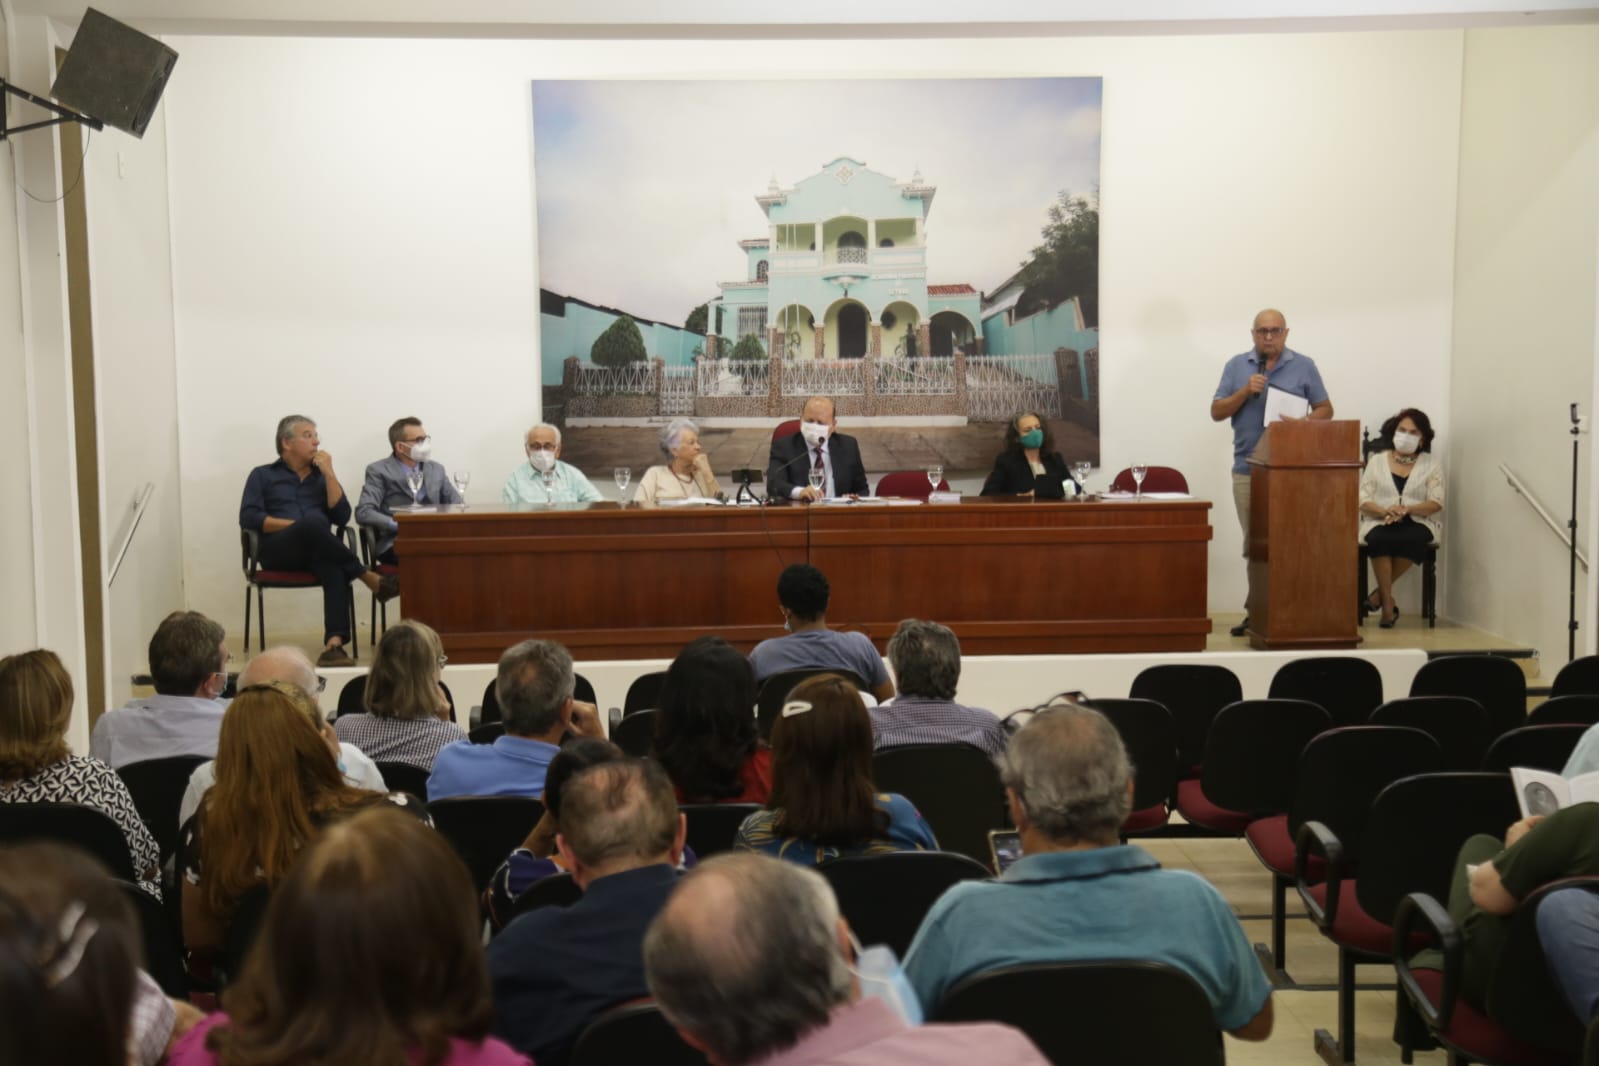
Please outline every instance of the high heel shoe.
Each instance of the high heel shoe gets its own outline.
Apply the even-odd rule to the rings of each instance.
[[[1380,600],[1374,604],[1370,598],[1364,598],[1359,601],[1359,605],[1362,616],[1381,611],[1381,605]]]
[[[1393,618],[1384,618],[1379,621],[1379,627],[1385,629],[1393,628],[1399,616],[1400,612],[1396,606]]]

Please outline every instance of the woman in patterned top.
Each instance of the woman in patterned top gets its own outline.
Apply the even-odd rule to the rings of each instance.
[[[373,760],[404,762],[430,771],[439,749],[468,735],[451,717],[451,708],[440,684],[445,657],[437,633],[422,622],[406,619],[387,630],[376,645],[362,700],[368,713],[342,715],[334,722],[338,740],[354,745]]]
[[[766,809],[751,815],[741,826],[734,843],[736,849],[758,851],[804,865],[817,865],[836,857],[906,850],[937,850],[937,841],[915,807],[901,794],[875,792],[871,775],[873,741],[870,719],[857,689],[838,674],[822,674],[806,679],[792,690],[773,729],[773,782]]]
[[[140,886],[159,899],[159,847],[138,813],[124,783],[111,767],[97,760],[72,754],[65,739],[74,697],[71,679],[57,656],[49,650],[36,650],[0,658],[0,803],[70,803],[96,808],[111,817],[123,831]]]
[[[298,854],[324,826],[356,810],[386,801],[410,809],[425,821],[426,813],[406,793],[376,794],[346,784],[330,746],[317,729],[318,712],[311,700],[297,687],[277,681],[247,687],[229,704],[219,735],[216,784],[207,792],[195,817],[183,827],[181,846],[183,939],[190,950],[209,951],[218,948],[234,911],[245,894],[259,886],[274,887],[285,875]]]

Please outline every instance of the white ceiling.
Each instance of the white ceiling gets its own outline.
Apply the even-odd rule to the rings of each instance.
[[[810,0],[784,5],[735,0],[287,0],[9,0],[12,15],[46,15],[73,26],[88,3],[116,18],[154,33],[556,37],[734,38],[1115,35],[1353,30],[1387,28],[1599,22],[1599,5],[1592,0],[1538,0],[1512,4],[1504,0],[982,0]]]

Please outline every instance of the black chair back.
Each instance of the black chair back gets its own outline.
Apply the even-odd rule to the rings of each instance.
[[[959,853],[986,865],[989,860],[988,831],[1008,825],[1005,797],[997,768],[986,752],[963,743],[900,746],[880,749],[873,755],[872,774],[877,791],[903,794],[919,810],[943,850]]]
[[[1009,966],[970,976],[956,985],[937,1006],[932,1019],[941,1022],[1000,1022],[1021,1029],[1051,1063],[1090,1063],[1108,1066],[1221,1066],[1225,1061],[1222,1037],[1204,990],[1187,974],[1161,963],[1136,961],[1091,961]],[[1159,1024],[1151,1024],[1151,1004],[1158,1004]]]
[[[580,673],[574,673],[574,681],[573,700],[597,705],[597,696],[594,687],[590,681]]]
[[[118,880],[124,895],[131,903],[139,921],[144,953],[144,968],[169,997],[187,1001],[190,985],[183,961],[183,949],[181,940],[165,907],[151,894],[130,881]]]
[[[1599,724],[1599,695],[1581,694],[1568,694],[1551,697],[1537,706],[1528,714],[1527,725],[1576,724],[1587,726]]]
[[[474,744],[491,744],[506,733],[503,721],[499,720],[479,725],[469,731],[468,738]]]
[[[1346,865],[1357,861],[1362,832],[1375,798],[1388,784],[1405,777],[1442,770],[1442,752],[1435,738],[1418,729],[1386,726],[1352,726],[1331,729],[1311,739],[1301,755],[1295,796],[1288,810],[1288,832],[1295,838],[1304,822],[1313,820],[1324,824],[1344,845]]]
[[[569,906],[581,899],[583,892],[568,872],[540,878],[515,898],[508,923],[521,915],[546,906]]]
[[[1121,738],[1134,768],[1135,780],[1132,810],[1139,811],[1169,800],[1174,796],[1178,769],[1176,728],[1170,713],[1163,705],[1148,699],[1095,698],[1091,704],[1111,721]]]
[[[1502,656],[1483,654],[1465,654],[1440,657],[1424,664],[1413,678],[1410,696],[1461,696],[1475,699],[1484,707],[1488,741],[1509,730],[1526,724],[1526,676],[1516,661]]]
[[[1400,726],[1423,730],[1436,739],[1442,751],[1442,770],[1469,771],[1480,768],[1489,740],[1485,711],[1477,701],[1463,696],[1427,696],[1390,700],[1373,711],[1370,720],[1371,725]]]
[[[502,720],[501,710],[498,704],[496,688],[496,679],[491,679],[487,684],[482,699],[479,720],[480,725],[484,725]]]
[[[770,676],[761,683],[757,697],[757,726],[761,739],[770,741],[772,729],[789,694],[798,683],[809,677],[821,674],[836,674],[842,676],[861,691],[869,691],[869,686],[860,676],[846,669],[815,668],[780,672]]]
[[[1409,893],[1422,892],[1439,899],[1448,899],[1451,876],[1459,849],[1469,837],[1482,832],[1502,837],[1508,826],[1521,817],[1508,773],[1447,772],[1402,778],[1382,790],[1372,805],[1361,844],[1361,872],[1355,884],[1360,907],[1375,920],[1391,926],[1399,902]]]
[[[748,816],[762,809],[761,805],[750,803],[725,803],[721,804],[684,804],[679,807],[686,819],[686,843],[699,861],[714,854],[731,850],[739,827]]]
[[[630,715],[640,710],[658,708],[659,698],[666,676],[666,671],[656,671],[640,675],[630,684],[625,697],[623,711],[624,715]]]
[[[1223,666],[1194,664],[1162,664],[1146,668],[1135,677],[1129,692],[1131,698],[1154,700],[1166,707],[1171,714],[1176,728],[1180,776],[1190,776],[1201,761],[1211,722],[1222,708],[1242,699],[1242,688],[1237,676]]]
[[[1301,754],[1312,738],[1330,727],[1330,715],[1321,706],[1304,700],[1240,700],[1221,709],[1211,724],[1202,757],[1201,788],[1207,800],[1225,809],[1263,817],[1286,812],[1293,801]]]
[[[113,877],[129,881],[138,881],[128,843],[123,831],[111,817],[98,809],[71,803],[0,803],[0,842],[8,843],[42,839],[75,846],[89,853],[105,865]]]
[[[427,798],[427,782],[431,772],[410,763],[395,761],[377,761],[376,764],[387,788],[392,792],[407,792],[425,802]]]
[[[1517,767],[1545,770],[1558,774],[1562,771],[1588,727],[1576,723],[1527,726],[1507,732],[1492,742],[1480,768],[1487,772],[1504,772]]]
[[[1270,698],[1304,699],[1317,703],[1327,710],[1335,727],[1365,724],[1372,710],[1383,702],[1383,685],[1381,673],[1370,661],[1356,657],[1328,656],[1292,660],[1280,667],[1272,679],[1268,694]]]
[[[612,732],[611,738],[627,755],[634,757],[646,757],[650,755],[657,718],[659,712],[653,709],[638,710],[622,718]]]
[[[364,695],[368,677],[367,673],[361,673],[348,681],[340,691],[335,712],[335,718],[350,714],[366,713],[364,702]]]
[[[1577,658],[1569,662],[1559,670],[1551,687],[1551,697],[1557,697],[1572,695],[1592,695],[1599,696],[1599,655],[1590,655]]]
[[[479,894],[486,887],[494,872],[514,848],[520,846],[544,812],[540,800],[527,797],[496,796],[492,797],[454,797],[430,802],[427,808],[436,828],[447,838],[468,867]]]
[[[991,875],[988,867],[964,855],[947,852],[897,852],[832,859],[816,868],[831,884],[843,915],[863,946],[887,944],[903,959],[918,929],[934,902],[952,885],[961,881],[986,879]]]
[[[616,1064],[649,1062],[653,1066],[706,1066],[707,1061],[703,1054],[685,1044],[654,1003],[646,1001],[626,1004],[609,1009],[589,1023],[578,1037],[569,1060],[569,1066],[612,1066]]]
[[[251,889],[241,898],[224,933],[222,947],[217,966],[219,984],[224,986],[233,981],[241,974],[251,948],[255,941],[271,897],[270,889],[263,885]]]
[[[194,769],[208,760],[202,756],[188,755],[141,761],[119,767],[117,773],[128,789],[139,815],[151,832],[159,846],[163,863],[176,851],[179,838],[178,816],[183,796]]]

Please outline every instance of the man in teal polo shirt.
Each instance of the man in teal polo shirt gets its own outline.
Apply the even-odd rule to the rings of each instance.
[[[1269,984],[1240,926],[1221,894],[1195,872],[1165,870],[1141,847],[1119,844],[1119,828],[1129,812],[1134,782],[1126,751],[1113,725],[1096,710],[1072,705],[1039,713],[1012,738],[1000,763],[1010,811],[1021,836],[1023,856],[996,881],[967,881],[950,888],[932,907],[909,949],[903,968],[929,1015],[954,985],[971,975],[1010,965],[1088,960],[1136,960],[1164,963],[1192,976],[1208,996],[1218,1027],[1243,1040],[1265,1040],[1274,1023]]]
[[[1251,469],[1247,461],[1264,435],[1267,386],[1306,400],[1310,405],[1306,419],[1325,420],[1333,418],[1333,406],[1313,360],[1286,347],[1288,329],[1282,312],[1267,308],[1256,315],[1251,332],[1254,348],[1228,359],[1209,411],[1214,422],[1230,418],[1234,434],[1233,492],[1243,536],[1243,556],[1249,555]],[[1232,636],[1245,636],[1249,623],[1248,617],[1230,630]]]

